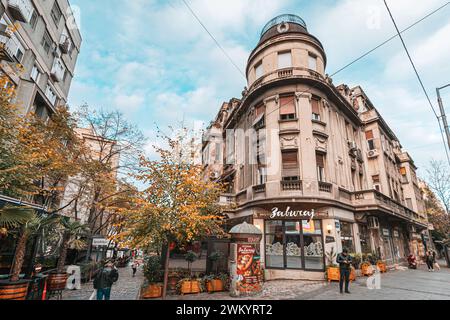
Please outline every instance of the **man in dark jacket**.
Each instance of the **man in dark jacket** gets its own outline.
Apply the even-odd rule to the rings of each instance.
[[[112,262],[107,262],[106,264],[100,271],[96,276],[94,280],[94,287],[97,291],[97,300],[110,300],[111,288],[113,283],[117,282],[119,276],[117,269],[115,269]]]
[[[344,283],[345,281],[345,293],[346,293],[350,294],[349,289],[350,276],[352,259],[348,252],[348,249],[344,248],[342,253],[340,253],[337,257],[337,263],[339,264],[340,268],[340,292],[342,295],[343,291]]]

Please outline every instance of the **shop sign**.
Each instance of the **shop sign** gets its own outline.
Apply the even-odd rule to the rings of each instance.
[[[326,244],[334,243],[336,242],[334,237],[332,236],[326,236]]]
[[[390,233],[389,229],[383,229],[383,235],[386,236],[390,236]]]
[[[393,233],[395,238],[396,236],[398,239],[399,235],[399,232],[396,230],[395,229]]]
[[[110,241],[108,239],[102,238],[94,238],[93,237],[92,246],[97,247],[107,247],[109,245]]]
[[[285,211],[278,210],[280,209],[276,207],[272,209],[272,212],[270,216],[271,219],[282,218],[308,218],[309,221],[315,217],[315,210],[291,210],[291,207],[288,206]]]

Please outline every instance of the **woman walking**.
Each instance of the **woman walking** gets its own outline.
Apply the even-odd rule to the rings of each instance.
[[[426,253],[426,261],[429,273],[430,272],[434,272],[435,256],[435,254],[430,250],[429,249]]]

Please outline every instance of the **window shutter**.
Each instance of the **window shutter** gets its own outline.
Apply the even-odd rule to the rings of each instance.
[[[285,115],[296,114],[295,101],[295,96],[290,96],[286,97],[281,97],[280,100],[280,115]]]
[[[316,154],[317,167],[324,168],[325,166],[325,156],[321,154]]]
[[[292,67],[292,56],[290,50],[289,52],[285,52],[281,53],[278,54],[278,69],[288,68]]]
[[[294,151],[282,152],[282,159],[283,167],[284,169],[297,168],[298,166],[298,150]]]
[[[320,114],[320,110],[319,103],[320,103],[319,99],[315,98],[312,98],[311,102],[312,106],[312,113],[315,114]]]
[[[371,140],[374,139],[373,131],[371,130],[369,131],[367,131],[366,134],[366,138],[367,140]]]
[[[265,106],[263,103],[258,105],[255,108],[255,119],[259,117],[261,115],[265,113]]]
[[[406,176],[407,172],[406,173],[406,168],[405,167],[401,167],[400,170],[400,174],[404,176]]]

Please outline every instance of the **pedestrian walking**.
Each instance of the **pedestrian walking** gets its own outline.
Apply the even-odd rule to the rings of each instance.
[[[110,300],[111,290],[113,284],[118,281],[119,276],[118,272],[113,263],[109,261],[105,265],[96,276],[94,280],[94,287],[97,291],[97,300]]]
[[[426,262],[428,269],[429,272],[434,272],[435,257],[435,253],[434,253],[430,250],[429,249],[426,253]]]
[[[437,255],[436,251],[432,250],[434,263],[434,268],[439,271],[440,271],[440,266],[437,260]]]
[[[132,271],[133,272],[132,276],[135,277],[137,270],[137,269],[139,265],[137,261],[133,261],[131,265]]]
[[[345,293],[346,293],[350,294],[349,287],[351,268],[352,259],[348,252],[348,248],[344,248],[342,252],[337,257],[337,263],[339,264],[340,270],[340,293],[343,294],[344,292],[344,282],[345,284]]]

